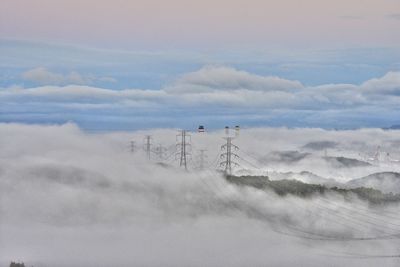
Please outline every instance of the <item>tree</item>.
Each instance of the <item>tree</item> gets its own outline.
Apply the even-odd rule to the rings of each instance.
[[[9,267],[25,267],[25,265],[22,261],[22,263],[11,262]]]

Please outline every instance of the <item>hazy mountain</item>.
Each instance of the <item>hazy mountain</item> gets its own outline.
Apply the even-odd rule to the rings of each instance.
[[[335,148],[338,144],[338,143],[330,141],[317,141],[315,142],[310,142],[303,146],[304,149],[307,149],[319,151],[326,149]]]
[[[297,162],[311,155],[310,153],[305,153],[297,151],[274,151],[261,158],[260,161],[264,163],[273,162],[288,163],[292,163]]]
[[[362,178],[356,179],[349,181],[346,185],[351,188],[362,187],[367,187],[377,189],[385,193],[400,193],[400,173],[394,172],[382,172],[378,173],[375,173]]]
[[[307,197],[319,195],[327,193],[335,193],[343,195],[346,198],[350,200],[354,195],[373,204],[377,204],[399,202],[400,200],[400,194],[392,194],[384,193],[379,190],[365,187],[361,187],[345,189],[338,187],[328,187],[323,185],[304,183],[300,181],[286,179],[273,181],[267,176],[226,176],[227,181],[240,186],[248,186],[263,190],[271,190],[280,196],[291,195],[295,195],[301,197]]]
[[[388,130],[396,130],[400,129],[400,125],[393,125],[387,128],[383,128],[383,129]]]
[[[323,157],[323,159],[329,163],[334,167],[340,168],[347,167],[345,168],[354,167],[362,167],[371,166],[371,164],[367,162],[356,159],[344,157]]]
[[[303,171],[299,173],[291,172],[283,172],[285,173],[273,172],[269,173],[269,178],[272,180],[285,180],[283,179],[292,180],[296,180],[309,184],[316,184],[328,186],[328,187],[333,186],[340,186],[341,184],[335,180],[331,178],[325,178],[317,175],[311,172],[305,171]]]

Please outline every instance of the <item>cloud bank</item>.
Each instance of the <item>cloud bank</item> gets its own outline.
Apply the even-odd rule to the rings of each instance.
[[[96,112],[122,118],[134,115],[139,118],[143,112],[155,119],[160,115],[173,120],[183,114],[192,114],[206,118],[215,115],[222,120],[227,116],[233,116],[243,124],[251,124],[250,120],[241,121],[241,114],[247,114],[247,118],[260,116],[268,120],[268,117],[276,117],[283,120],[282,125],[291,125],[291,121],[295,121],[297,127],[303,117],[303,126],[316,126],[319,122],[322,126],[335,115],[337,120],[330,123],[330,127],[345,127],[354,122],[353,127],[364,126],[373,126],[380,119],[383,125],[374,126],[389,126],[398,122],[395,116],[398,112],[400,88],[400,72],[389,72],[381,77],[368,80],[359,85],[351,84],[329,84],[317,86],[306,86],[298,81],[288,80],[273,76],[262,76],[228,67],[218,66],[207,66],[197,71],[185,74],[159,90],[132,89],[114,90],[78,84],[91,82],[82,76],[72,74],[65,76],[49,72],[42,68],[34,69],[23,74],[27,79],[56,84],[76,81],[76,85],[68,85],[64,86],[50,85],[29,88],[11,87],[0,90],[2,121],[30,121],[29,115],[41,114],[39,120],[51,119],[52,114],[65,113],[64,119],[80,122],[80,118],[72,114],[78,111],[87,116],[96,117]]]
[[[399,221],[381,216],[386,212],[397,212],[398,206],[372,208],[355,198],[351,202],[335,195],[305,199],[294,197],[279,197],[272,193],[234,186],[212,171],[183,173],[172,160],[171,167],[165,168],[146,160],[142,153],[130,154],[128,144],[132,137],[139,144],[145,134],[152,134],[155,142],[174,146],[176,130],[161,130],[124,133],[86,134],[73,124],[50,126],[0,124],[0,249],[0,264],[5,265],[11,260],[21,260],[33,266],[131,266],[135,265],[158,266],[228,266],[260,265],[289,266],[295,265],[320,266],[327,263],[340,266],[359,266],[383,264],[387,266],[398,266],[398,258],[374,258],[360,259],[359,255],[397,255],[397,239],[348,242],[306,239],[294,236],[300,232],[288,231],[293,227],[309,232],[346,237],[353,237],[388,234],[393,233]],[[357,131],[327,131],[319,129],[253,129],[244,131],[236,141],[242,149],[261,154],[252,154],[256,159],[273,150],[299,149],[310,141],[332,140],[337,143],[338,152],[350,153],[361,145],[370,145],[378,141],[385,145],[398,140],[397,134],[376,129]],[[207,148],[211,160],[219,150],[222,132],[214,132],[205,135],[192,134],[194,149]],[[312,168],[316,173],[338,171],[334,168],[329,169],[315,163],[308,165],[303,163],[303,169]],[[368,219],[359,212],[367,210]],[[291,170],[288,164],[285,170]]]
[[[66,75],[58,73],[51,72],[45,68],[39,67],[27,71],[21,74],[22,79],[28,81],[41,85],[65,85],[69,84],[80,85],[87,85],[92,84],[96,81],[109,82],[116,82],[115,78],[109,77],[97,77],[93,75],[82,75],[77,72],[73,71]]]

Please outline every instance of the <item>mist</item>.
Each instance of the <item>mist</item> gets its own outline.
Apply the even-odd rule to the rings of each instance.
[[[400,224],[399,203],[373,205],[354,196],[349,199],[337,194],[331,193],[304,198],[291,195],[279,196],[273,192],[238,186],[227,182],[221,172],[215,170],[220,167],[220,155],[225,133],[221,131],[191,134],[192,154],[188,172],[181,168],[175,159],[176,129],[159,129],[131,132],[86,133],[73,123],[46,126],[0,123],[0,266],[6,266],[11,261],[23,261],[29,266],[276,266],[394,266],[400,265],[399,247]],[[399,159],[400,132],[371,129],[340,131],[316,129],[254,128],[243,129],[233,141],[238,147],[239,165],[233,172],[237,175],[265,175],[273,179],[280,179],[280,175],[291,172],[290,178],[308,182],[306,176],[296,174],[304,171],[341,184],[376,173],[400,171],[400,165],[394,160]],[[149,162],[142,149],[144,135],[151,135],[153,147],[162,144],[166,147],[165,155],[160,158],[153,153]],[[348,166],[326,158],[346,157],[368,163],[362,166]],[[206,170],[198,170],[198,152],[201,148],[207,150]],[[370,160],[378,150],[382,159],[378,164]],[[130,141],[135,141],[134,154],[130,150]],[[390,155],[391,161],[383,160]]]

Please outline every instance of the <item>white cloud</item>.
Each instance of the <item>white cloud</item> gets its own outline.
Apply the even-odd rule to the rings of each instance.
[[[381,94],[386,95],[384,94],[395,95],[400,95],[400,72],[388,72],[387,74],[380,78],[375,78],[367,81],[360,86],[360,89],[363,91],[374,94]]]
[[[314,237],[305,233],[361,237],[384,235],[398,228],[396,219],[384,217],[385,213],[398,212],[398,203],[388,207],[373,206],[356,199],[334,195],[317,196],[307,199],[292,196],[278,197],[272,192],[237,187],[228,183],[218,174],[212,171],[203,172],[181,172],[176,161],[168,169],[148,161],[139,149],[136,154],[129,153],[129,141],[133,139],[140,143],[144,134],[152,134],[155,142],[175,148],[175,130],[165,130],[99,134],[86,134],[73,124],[48,126],[9,124],[0,124],[0,173],[1,221],[0,263],[5,266],[11,260],[24,260],[28,266],[55,266],[59,264],[71,266],[264,266],[266,262],[274,266],[324,266],[327,262],[334,266],[374,266],[385,262],[385,266],[398,266],[398,259],[349,258],[352,252],[370,255],[398,255],[398,239],[350,242],[328,241],[294,238],[290,226],[304,231],[301,236]],[[256,129],[243,129],[239,138],[234,141],[241,149],[236,153],[250,152],[257,160],[272,151],[299,149],[309,142],[330,140],[338,143],[338,150],[329,150],[330,156],[334,153],[351,153],[365,146],[373,151],[378,144],[385,149],[399,139],[397,132],[374,129],[354,131],[327,131],[319,129],[260,128]],[[300,164],[268,164],[267,170],[298,171],[306,170],[340,179],[356,178],[372,171],[383,170],[382,166],[352,170],[343,170],[314,159]],[[205,134],[192,134],[192,144],[206,148],[211,161],[220,150],[222,131]]]
[[[353,120],[357,120],[362,125],[366,126],[365,122],[380,122],[382,127],[398,123],[393,111],[397,110],[400,103],[399,89],[400,81],[400,72],[390,72],[380,78],[376,78],[366,81],[360,85],[350,84],[328,84],[317,86],[304,86],[298,82],[272,77],[256,75],[226,67],[205,67],[196,72],[184,75],[173,83],[159,90],[128,89],[116,90],[80,85],[54,86],[43,86],[31,88],[25,88],[13,87],[0,90],[0,97],[2,117],[8,120],[16,116],[30,116],[36,112],[42,116],[53,114],[63,114],[65,108],[72,112],[78,109],[85,117],[85,110],[100,110],[116,118],[122,115],[144,113],[161,118],[172,118],[178,114],[198,114],[202,116],[238,116],[246,112],[251,119],[251,115],[280,116],[287,114],[296,122],[301,123],[309,122],[313,125],[318,125],[317,119],[326,126],[329,120],[342,125],[349,126]],[[19,111],[29,111],[29,115],[18,115]],[[79,81],[79,76],[73,75],[69,78]],[[51,78],[57,82],[60,77],[55,75]],[[101,115],[93,113],[92,117]],[[337,116],[335,120],[333,113]]]
[[[186,74],[179,78],[174,85],[166,89],[168,92],[177,94],[188,93],[192,93],[192,94],[216,91],[227,91],[242,90],[244,89],[252,91],[292,91],[302,89],[303,85],[299,82],[278,78],[280,77],[255,75],[244,71],[240,71],[233,68],[208,66],[194,72]]]
[[[83,85],[88,85],[92,84],[96,81],[109,82],[116,82],[115,78],[109,77],[97,77],[93,75],[82,75],[75,71],[73,71],[68,74],[64,74],[52,72],[42,67],[38,67],[24,72],[21,76],[24,80],[36,83],[42,85],[66,85],[70,84]]]
[[[278,108],[321,109],[339,109],[362,105],[372,105],[386,103],[392,105],[399,103],[397,98],[391,97],[387,97],[386,94],[390,94],[397,95],[400,87],[400,72],[389,72],[383,77],[367,81],[361,85],[345,84],[329,84],[311,87],[307,87],[296,81],[287,80],[275,77],[261,76],[251,74],[231,68],[221,67],[207,67],[197,71],[183,76],[172,85],[165,89],[166,93],[174,94],[185,99],[189,104],[201,103],[235,105],[242,107]],[[373,97],[368,94],[371,92],[382,95],[380,98]]]
[[[225,67],[207,67],[195,72],[190,73],[181,77],[172,85],[160,90],[148,90],[136,89],[114,90],[80,85],[56,86],[45,86],[25,89],[21,88],[14,88],[6,89],[0,92],[0,98],[11,99],[22,102],[31,100],[40,101],[69,102],[80,102],[123,103],[139,101],[146,101],[149,105],[162,107],[167,104],[172,106],[183,107],[208,105],[227,107],[273,109],[277,108],[292,109],[338,109],[366,105],[396,105],[400,102],[397,96],[400,92],[400,72],[390,72],[382,77],[369,80],[360,85],[344,84],[330,84],[312,87],[305,87],[298,82],[272,77],[267,77],[255,75]],[[37,69],[26,74],[27,78],[33,74],[38,80],[51,80],[55,83],[65,82],[66,79],[79,84],[85,82],[79,74],[72,74],[66,77],[50,73],[43,69]]]
[[[56,74],[48,71],[47,69],[40,67],[38,68],[32,69],[23,73],[22,76],[23,79],[41,84],[60,84],[64,82],[64,76],[60,74]]]

